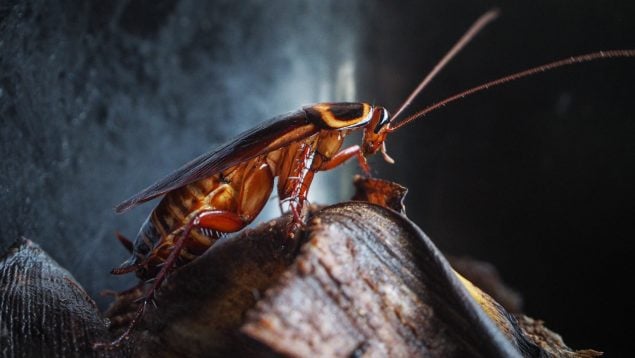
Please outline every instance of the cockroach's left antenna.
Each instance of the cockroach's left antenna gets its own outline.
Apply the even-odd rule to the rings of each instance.
[[[453,58],[487,25],[498,17],[499,13],[499,9],[492,9],[479,17],[469,29],[465,33],[445,55],[427,75],[393,115],[390,120],[391,124],[404,111],[419,94],[431,81],[450,61]]]

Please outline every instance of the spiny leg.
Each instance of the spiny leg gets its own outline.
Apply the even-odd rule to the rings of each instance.
[[[135,264],[131,257],[119,267],[111,269],[111,274],[117,275],[121,275],[140,270],[145,264],[145,262],[136,262]],[[134,244],[128,239],[124,236],[118,232],[116,232],[116,236],[117,240],[121,243],[124,248],[132,254],[134,254]]]
[[[307,197],[309,188],[311,184],[315,172],[320,171],[325,171],[333,169],[343,164],[355,156],[358,161],[359,165],[367,176],[371,176],[370,172],[370,168],[365,158],[359,145],[354,145],[340,151],[328,160],[323,162],[316,168],[301,170],[297,177],[289,177],[288,180],[295,180],[294,189],[291,195],[282,201],[290,201],[289,205],[293,218],[289,232],[293,232],[298,227],[304,224],[302,218],[302,209]]]
[[[110,317],[117,314],[118,311],[121,310],[122,305],[121,302],[129,302],[133,299],[121,299],[124,297],[133,295],[133,297],[138,290],[138,296],[143,295],[143,288],[145,284],[143,281],[139,281],[138,283],[131,287],[122,291],[118,291],[107,289],[100,291],[100,296],[107,297],[111,297],[116,300],[112,306],[105,312],[105,316]],[[144,265],[141,263],[112,269],[111,274],[119,275],[138,271]],[[119,232],[115,233],[117,239],[131,254],[134,250],[133,243]]]
[[[367,163],[366,159],[363,155],[360,146],[354,145],[338,152],[332,157],[326,161],[322,162],[317,168],[312,168],[302,171],[302,175],[297,178],[288,178],[296,180],[293,192],[290,196],[284,199],[284,201],[289,201],[290,210],[293,216],[293,219],[290,225],[289,231],[289,235],[292,236],[295,230],[304,224],[302,217],[302,209],[308,195],[308,191],[315,173],[319,171],[325,171],[333,169],[343,164],[351,158],[356,157],[360,166],[367,176],[370,176],[370,168]]]
[[[97,349],[107,348],[111,349],[119,346],[125,340],[129,338],[130,334],[142,318],[146,305],[150,302],[154,303],[155,293],[161,285],[169,272],[175,263],[184,245],[192,230],[201,227],[222,232],[234,232],[243,228],[246,224],[241,217],[234,213],[222,210],[207,210],[199,213],[193,218],[188,223],[177,240],[170,254],[164,263],[159,273],[155,276],[153,284],[145,296],[141,299],[141,303],[133,319],[126,330],[116,339],[110,343],[100,342],[94,344],[92,348]]]
[[[359,165],[367,176],[371,176],[369,167],[359,145],[353,145],[336,153],[336,154],[326,161],[322,162],[316,169],[312,168],[304,175],[303,180],[299,181],[297,189],[292,197],[289,198],[291,211],[295,224],[302,224],[301,213],[303,205],[307,198],[308,192],[315,172],[331,170],[345,163],[350,159],[354,157],[356,158]]]
[[[284,201],[289,201],[289,207],[292,214],[292,222],[290,223],[289,234],[293,233],[298,228],[302,227],[304,224],[302,217],[304,205],[307,200],[308,192],[314,176],[314,172],[307,169],[302,174],[301,178],[298,179],[291,196]]]
[[[302,224],[301,215],[302,206],[307,199],[309,188],[315,173],[319,171],[325,171],[333,169],[343,164],[351,158],[356,157],[360,166],[367,176],[370,176],[370,168],[367,163],[366,159],[363,155],[359,145],[354,145],[338,152],[328,160],[321,163],[315,168],[309,169],[298,182],[297,186],[292,196],[287,199],[290,201],[290,208],[294,218],[294,222]]]

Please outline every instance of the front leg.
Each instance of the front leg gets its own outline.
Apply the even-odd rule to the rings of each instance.
[[[340,151],[332,157],[327,161],[323,162],[318,169],[320,171],[325,171],[333,169],[343,164],[351,158],[356,157],[360,166],[366,175],[370,177],[370,168],[365,157],[364,156],[359,145],[354,145]]]

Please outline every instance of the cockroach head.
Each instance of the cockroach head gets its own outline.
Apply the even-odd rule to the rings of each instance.
[[[385,151],[385,146],[384,142],[390,128],[390,114],[384,107],[372,107],[372,116],[371,120],[366,127],[363,134],[363,140],[362,151],[365,156],[373,154],[380,150],[381,150],[385,160],[392,163],[392,159],[388,157]]]

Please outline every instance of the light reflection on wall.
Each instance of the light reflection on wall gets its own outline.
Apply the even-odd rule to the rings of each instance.
[[[355,89],[359,30],[363,28],[365,1],[206,1],[184,0],[171,2],[121,1],[88,3],[79,7],[70,3],[51,8],[46,2],[17,2],[6,10],[1,44],[5,57],[0,56],[3,73],[0,108],[3,126],[0,149],[4,154],[0,187],[4,187],[2,202],[9,217],[0,224],[3,248],[22,235],[34,240],[70,271],[102,306],[108,302],[97,294],[104,289],[124,289],[134,285],[134,275],[114,277],[109,272],[129,255],[113,238],[116,231],[132,239],[158,201],[150,202],[117,216],[112,207],[196,157],[269,118],[320,101],[358,100]],[[347,199],[338,189],[351,187],[349,180],[342,186],[336,177],[349,175],[341,169],[317,177],[310,199],[323,204]],[[275,199],[272,210],[267,210],[269,217],[279,215]]]
[[[356,63],[352,51],[341,51],[348,55],[333,69],[328,66],[320,77],[319,88],[319,94],[312,102],[336,102],[359,101],[356,97]],[[328,172],[322,172],[316,175],[309,192],[308,199],[310,203],[327,205],[350,198],[352,194],[352,176],[356,169],[356,161],[352,160],[347,164]],[[312,85],[307,86],[307,78],[315,77],[314,73],[302,62],[293,65],[288,88],[295,88],[300,90],[289,94],[289,96],[304,97],[302,92],[309,93],[316,87]],[[255,222],[257,223],[271,219],[280,215],[280,210],[274,188],[274,194]],[[349,43],[339,43],[342,47],[355,48]],[[349,42],[353,42],[355,38],[348,36]],[[285,206],[282,210],[288,210]]]

